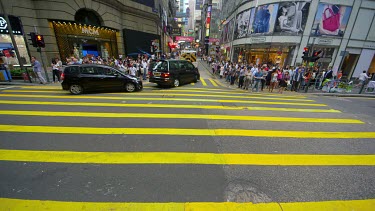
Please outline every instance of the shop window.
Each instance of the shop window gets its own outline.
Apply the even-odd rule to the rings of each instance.
[[[77,11],[75,15],[75,22],[83,24],[97,26],[101,26],[101,21],[98,14],[95,11],[87,9],[81,9]]]

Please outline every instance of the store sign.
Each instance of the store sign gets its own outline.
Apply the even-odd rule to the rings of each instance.
[[[253,37],[249,40],[251,40],[251,43],[259,43],[266,42],[266,37]]]
[[[175,36],[181,36],[181,28],[172,28],[172,35]]]
[[[194,37],[188,36],[176,36],[175,39],[176,41],[180,41],[193,42],[194,41]]]
[[[318,42],[318,44],[325,45],[329,45],[333,43],[333,40],[331,39],[319,39]]]
[[[98,29],[93,29],[85,27],[82,27],[82,34],[86,34],[99,36],[99,32]]]
[[[7,24],[6,20],[2,17],[0,17],[0,29],[4,30],[7,29]]]
[[[11,24],[12,30],[13,30],[13,34],[17,35],[21,35],[23,34],[22,30],[21,23],[18,17],[9,15],[8,17]],[[8,28],[8,24],[4,17],[0,13],[0,34],[9,34]]]

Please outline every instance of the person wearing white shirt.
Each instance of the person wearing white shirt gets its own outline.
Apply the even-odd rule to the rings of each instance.
[[[360,74],[359,77],[359,81],[360,81],[358,85],[356,87],[365,85],[365,84],[367,80],[367,79],[371,78],[367,75],[366,71],[362,71],[364,72]]]
[[[136,65],[135,63],[131,68],[130,66],[130,75],[135,77],[136,75],[137,70]]]
[[[146,59],[143,59],[142,61],[143,75],[143,80],[147,80],[147,71],[148,63]]]

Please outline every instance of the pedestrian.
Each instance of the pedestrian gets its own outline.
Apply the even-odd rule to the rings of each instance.
[[[32,55],[31,60],[33,68],[33,70],[35,74],[39,80],[41,84],[46,84],[46,81],[42,75],[42,67],[40,63],[36,58],[37,57],[33,56]]]
[[[367,74],[365,70],[359,75],[359,83],[354,87],[363,86],[366,84],[367,79],[371,78],[367,75]]]
[[[252,78],[251,70],[249,69],[247,69],[245,73],[245,80],[243,89],[246,90],[248,90],[249,86],[251,87],[252,83],[251,84]]]
[[[269,89],[269,92],[273,92],[274,87],[275,88],[278,81],[278,72],[274,69],[271,73],[271,77]]]
[[[292,91],[298,92],[299,87],[300,83],[303,79],[302,69],[300,68],[298,68],[294,74],[292,78],[293,83],[292,86]]]
[[[288,71],[286,71],[283,75],[279,83],[279,91],[278,91],[281,95],[286,88],[287,88],[290,78],[290,76]]]
[[[58,58],[54,58],[53,60],[52,58],[52,65],[51,63],[52,67],[53,79],[53,83],[55,83],[57,81],[55,80],[56,78],[58,83],[59,81],[60,83],[60,71],[59,60]],[[61,64],[61,61],[60,62]]]
[[[130,69],[130,75],[135,77],[137,73],[137,66],[138,65],[134,64],[133,65]]]
[[[224,75],[224,71],[225,67],[223,66],[221,66],[220,69],[220,79],[223,78]]]
[[[245,71],[244,66],[239,67],[241,68],[239,74],[239,79],[238,88],[242,88],[244,83],[245,75]]]
[[[146,58],[143,58],[142,62],[143,74],[143,80],[147,80],[147,70],[148,64]]]
[[[258,91],[259,93],[259,87],[261,83],[261,81],[263,78],[263,71],[257,71],[254,76],[254,80],[255,80],[254,86],[253,86],[252,90],[253,92],[255,88],[257,93]]]

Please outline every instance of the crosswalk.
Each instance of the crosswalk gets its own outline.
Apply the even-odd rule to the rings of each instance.
[[[234,180],[227,169],[262,173],[253,168],[270,168],[278,173],[302,168],[301,172],[309,169],[310,173],[325,168],[375,168],[375,155],[358,145],[371,143],[375,138],[373,127],[365,121],[301,95],[253,94],[223,88],[213,79],[200,79],[201,86],[185,86],[172,89],[162,89],[147,86],[142,92],[130,93],[95,93],[73,96],[57,87],[47,86],[26,86],[0,90],[0,163],[4,164],[0,172],[12,172],[0,177],[11,184],[0,183],[0,205],[5,210],[213,210],[335,210],[340,207],[344,210],[371,210],[375,205],[371,190],[360,197],[342,197],[333,190],[331,196],[294,200],[293,193],[309,187],[302,183],[297,185],[289,179],[302,179],[297,175],[280,180],[284,186],[296,185],[296,189],[289,193],[288,202],[278,203],[283,200],[274,195],[273,200],[254,205],[250,197],[241,203],[235,203],[223,195],[216,195],[227,188],[225,182]],[[108,178],[107,167],[121,175],[110,174],[112,184],[90,189],[91,181]],[[320,181],[322,186],[336,184],[341,187],[346,181],[341,182],[335,172],[328,172],[329,181]],[[19,174],[38,170],[42,181]],[[216,180],[208,175],[221,175],[226,178],[215,184],[211,182]],[[180,185],[191,189],[184,189],[168,184],[177,179]],[[363,173],[363,177],[371,181],[373,171]],[[98,194],[105,187],[112,198]],[[78,193],[73,189],[78,186],[86,190],[85,194]],[[85,169],[92,169],[89,177],[84,173]],[[128,170],[119,172],[115,169],[124,167]],[[147,175],[156,179],[151,182],[146,179]],[[116,189],[115,185],[123,187],[126,183],[126,189]],[[251,180],[247,173],[240,176]],[[63,168],[66,173],[54,173]],[[44,171],[55,172],[45,176]],[[207,188],[197,184],[203,181]],[[262,175],[267,182],[268,174]],[[64,192],[58,189],[65,185]],[[208,192],[196,191],[205,188]],[[185,174],[191,177],[181,179]],[[306,146],[316,145],[313,149]]]

